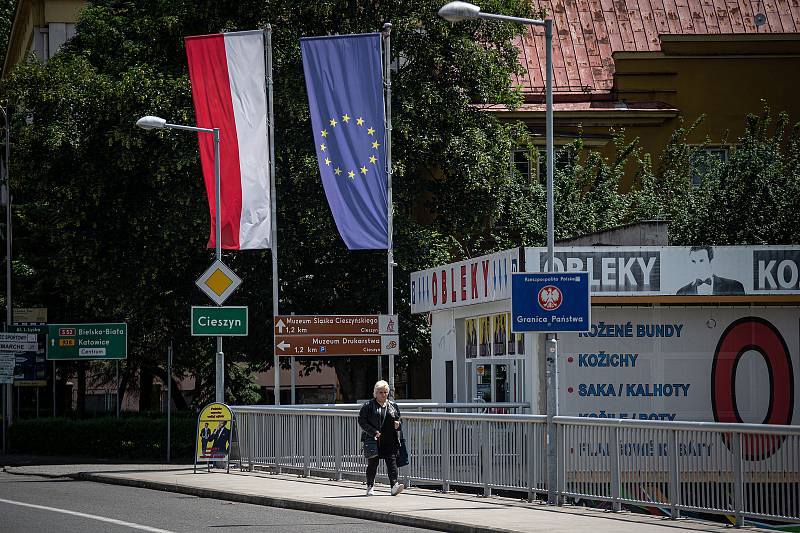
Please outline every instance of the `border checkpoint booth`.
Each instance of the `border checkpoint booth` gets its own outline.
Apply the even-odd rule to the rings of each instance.
[[[559,415],[637,419],[795,424],[800,423],[800,360],[800,246],[730,246],[696,247],[652,246],[571,246],[555,248],[555,271],[588,271],[591,290],[591,330],[586,333],[562,333],[558,335]],[[444,384],[431,390],[433,402],[528,402],[532,414],[545,414],[544,334],[513,333],[511,310],[511,278],[513,272],[546,272],[546,249],[525,247],[507,250],[412,273],[410,281],[412,313],[430,313],[432,357],[430,382]]]

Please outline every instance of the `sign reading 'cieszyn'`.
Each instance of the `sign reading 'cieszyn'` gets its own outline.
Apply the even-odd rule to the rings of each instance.
[[[325,356],[397,355],[399,351],[399,337],[397,333],[397,315],[279,315],[274,318],[275,336],[275,347],[277,355],[290,356],[320,355]]]
[[[191,310],[191,334],[194,336],[247,336],[248,332],[248,309],[246,306],[226,307],[205,307],[193,306]]]

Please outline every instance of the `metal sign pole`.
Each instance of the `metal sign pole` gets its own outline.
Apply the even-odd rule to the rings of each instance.
[[[5,410],[6,397],[5,390],[0,400],[2,400],[3,408],[2,415],[3,413],[2,436],[2,448],[4,455],[6,452],[7,421],[5,416],[6,408]],[[7,385],[3,385],[4,389]]]
[[[291,391],[291,403],[292,405],[296,404],[296,369],[295,365],[297,361],[293,355],[290,359],[291,373],[290,379]]]
[[[53,410],[52,415],[55,419],[56,415],[56,362],[54,359],[53,364],[52,378],[53,386],[52,398],[53,406]]]
[[[172,398],[171,394],[172,372],[173,342],[171,339],[168,350],[167,365],[167,432],[166,455],[166,460],[169,464],[171,460],[171,416]]]
[[[215,243],[216,260],[221,261],[222,257],[221,246],[221,200],[220,196],[221,192],[220,173],[220,128],[213,128],[214,149],[215,159],[215,200],[216,204]],[[222,337],[218,335],[216,345],[216,369],[215,392],[215,401],[219,403],[224,403],[224,374],[225,370],[224,355],[222,344]]]
[[[120,388],[119,365],[119,360],[115,361],[116,365],[116,392],[115,396],[116,402],[116,418],[120,417]]]
[[[383,27],[383,57],[385,100],[386,164],[387,172],[387,235],[388,239],[387,256],[387,285],[388,315],[394,315],[393,272],[396,265],[393,256],[393,211],[392,188],[391,139],[392,124],[391,119],[391,89],[390,46],[391,23],[385,23]],[[395,355],[389,354],[389,392],[395,395]]]
[[[552,505],[557,503],[558,499],[557,474],[557,430],[554,417],[558,416],[557,347],[557,334],[549,333],[546,337],[546,348],[547,412],[547,448],[548,504]],[[553,169],[554,165],[553,126],[553,96],[552,79],[553,75],[552,52],[552,20],[547,18],[544,22],[546,45],[546,116],[547,218],[547,238],[548,272],[555,272],[554,257],[554,198]]]
[[[269,164],[270,186],[271,220],[271,234],[272,286],[273,321],[279,314],[279,293],[277,229],[277,204],[276,195],[277,181],[275,165],[274,130],[272,59],[272,31],[271,24],[267,24],[265,30],[265,47],[267,86],[268,124],[268,141],[270,162]],[[273,342],[274,400],[275,405],[280,405],[280,361]]]
[[[12,257],[12,200],[10,186],[10,129],[8,113],[5,108],[0,107],[0,112],[2,112],[5,124],[5,170],[4,181],[6,212],[6,326],[5,331],[8,332],[10,327],[13,323],[12,290],[12,269],[11,265]],[[12,421],[12,389],[11,385],[6,385],[5,395],[6,399],[6,404],[5,417],[7,417],[6,424],[10,425]]]

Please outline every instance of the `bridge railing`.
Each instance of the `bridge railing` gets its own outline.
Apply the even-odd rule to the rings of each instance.
[[[570,417],[554,417],[558,430],[558,484],[556,490],[558,497],[606,502],[616,511],[625,503],[659,508],[674,519],[683,511],[728,515],[740,526],[745,517],[781,521],[800,521],[800,426],[623,420]],[[414,411],[401,404],[404,434],[410,453],[410,466],[401,469],[401,477],[414,484],[439,486],[446,492],[452,485],[477,487],[489,496],[494,489],[527,493],[529,499],[547,493],[546,450],[546,416],[535,415]],[[235,406],[241,461],[243,468],[267,468],[300,473],[328,475],[336,479],[363,476],[365,469],[356,409],[256,406]],[[491,408],[479,403],[481,410]],[[452,404],[440,404],[444,410]]]
[[[649,421],[566,417],[555,417],[559,438],[559,494],[563,496],[611,502],[616,511],[623,502],[661,508],[673,518],[679,517],[682,510],[733,516],[737,525],[746,517],[783,521],[800,521],[800,426]]]
[[[411,457],[410,466],[400,469],[401,477],[416,484],[439,485],[446,491],[452,484],[479,487],[488,496],[494,488],[533,492],[545,492],[544,435],[545,416],[478,413],[449,413],[412,411],[402,403],[403,431]],[[313,409],[294,407],[237,406],[232,408],[236,414],[241,464],[245,467],[267,467],[310,475],[311,472],[328,474],[337,479],[349,475],[363,475],[366,465],[361,446],[357,410]],[[491,409],[482,404],[481,409]]]

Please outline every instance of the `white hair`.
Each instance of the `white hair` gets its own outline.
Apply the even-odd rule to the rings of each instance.
[[[386,389],[388,391],[390,390],[388,382],[384,380],[380,380],[375,383],[373,392],[373,396],[377,398],[377,391],[382,389]]]

